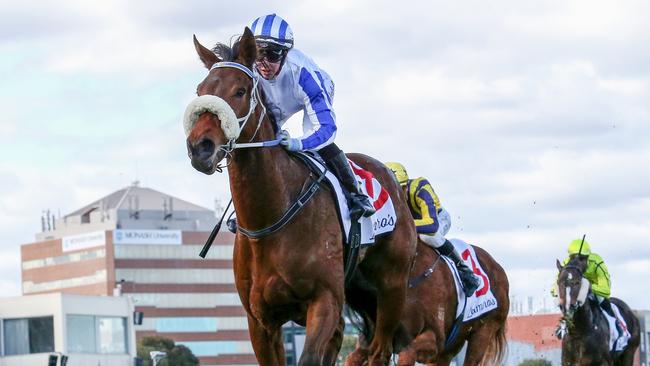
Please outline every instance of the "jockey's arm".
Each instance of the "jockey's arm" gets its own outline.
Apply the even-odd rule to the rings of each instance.
[[[592,291],[596,294],[605,298],[609,298],[611,293],[611,284],[607,266],[605,264],[599,257],[598,260],[589,263],[590,266],[593,266],[594,279],[592,282]]]
[[[332,108],[332,102],[331,98],[326,92],[318,80],[318,75],[303,67],[300,71],[299,79],[299,93],[303,99],[304,107],[303,130],[310,130],[311,133],[304,135],[301,140],[303,150],[318,150],[334,141],[337,129],[335,119],[335,114]]]
[[[434,195],[433,190],[429,184],[426,184],[417,191],[415,198],[415,202],[417,205],[421,214],[421,218],[415,220],[416,229],[418,234],[424,234],[433,235],[439,230],[439,222],[437,216],[437,212],[433,195]]]

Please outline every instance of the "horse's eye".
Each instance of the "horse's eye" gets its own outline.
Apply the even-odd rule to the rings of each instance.
[[[243,97],[246,93],[246,89],[242,88],[241,88],[237,90],[236,95],[238,97]]]

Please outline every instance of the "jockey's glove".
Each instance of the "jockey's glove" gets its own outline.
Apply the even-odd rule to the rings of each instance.
[[[289,134],[286,130],[284,130],[279,133],[278,132],[278,137],[281,139],[280,144],[286,149],[290,151],[302,151],[303,149],[301,140],[297,138],[291,138]]]

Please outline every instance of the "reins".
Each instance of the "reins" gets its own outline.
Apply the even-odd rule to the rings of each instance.
[[[272,224],[264,228],[257,230],[248,230],[238,225],[237,230],[248,238],[257,239],[267,236],[284,228],[311,199],[319,189],[328,169],[324,169],[319,175],[288,209],[287,209],[279,219]],[[257,106],[259,100],[258,79],[248,67],[235,62],[218,62],[211,67],[210,71],[217,68],[233,68],[243,72],[253,80],[253,88],[249,105],[249,112],[244,116],[236,119],[242,131],[251,115]],[[219,145],[219,149],[224,151],[227,156],[231,156],[232,151],[236,149],[257,148],[271,147],[279,145],[281,140],[279,139],[257,142],[252,142],[255,138],[261,126],[261,124],[266,113],[266,109],[263,103],[259,103],[263,110],[258,120],[258,124],[252,137],[247,143],[237,143],[235,138],[231,138],[226,145]],[[219,231],[226,213],[233,199],[231,199],[221,218],[211,232],[199,255],[201,258],[205,258]],[[310,168],[314,164],[302,154],[297,153],[291,155],[297,157]],[[217,166],[217,171],[222,172],[224,166]]]

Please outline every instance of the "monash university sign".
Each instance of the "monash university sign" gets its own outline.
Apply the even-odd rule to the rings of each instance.
[[[113,230],[113,244],[162,244],[173,245],[182,243],[182,235],[180,230]]]
[[[62,251],[65,252],[78,250],[88,248],[101,246],[105,245],[105,231],[97,231],[93,232],[70,236],[66,236],[62,238]]]

